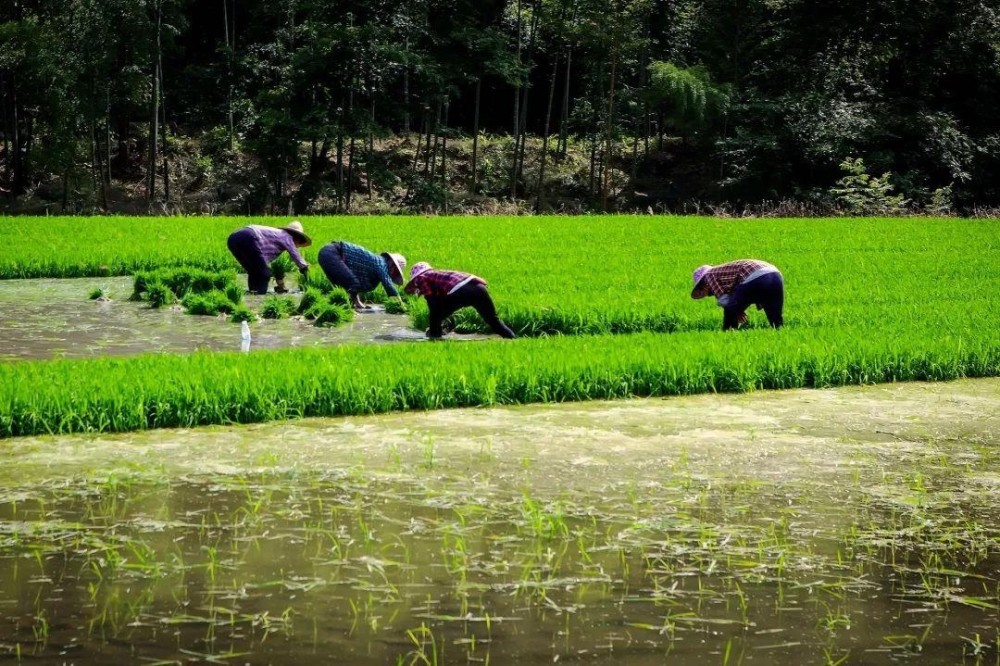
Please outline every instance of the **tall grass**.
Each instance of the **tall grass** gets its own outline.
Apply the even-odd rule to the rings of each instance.
[[[1000,374],[1000,332],[964,327],[929,332],[918,322],[886,330],[872,325],[717,334],[691,332],[669,335],[584,336],[480,343],[431,343],[382,347],[362,346],[239,354],[203,354],[68,361],[21,362],[0,366],[0,436],[97,431],[128,431],[148,428],[255,422],[296,417],[365,414],[399,410],[789,388],[814,387],[907,380],[936,380]]]

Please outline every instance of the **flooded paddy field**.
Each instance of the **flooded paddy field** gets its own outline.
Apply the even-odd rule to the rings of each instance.
[[[622,662],[633,664],[1000,664],[1000,380],[963,382],[452,411],[105,436],[13,439],[0,445],[0,654],[40,663],[596,664]]]
[[[241,351],[240,327],[231,323],[224,317],[188,316],[179,305],[160,309],[150,309],[146,303],[131,302],[132,279],[127,277],[78,279],[2,280],[0,284],[0,361],[34,359],[132,355],[151,352],[180,353],[199,351]],[[336,328],[321,328],[299,318],[257,321],[251,325],[252,339],[250,350],[341,344],[424,340],[423,332],[412,330],[407,316],[386,314],[377,308],[371,312],[359,314],[352,323]],[[87,299],[91,290],[102,287],[110,300],[94,301]],[[245,301],[251,309],[258,310],[264,297],[247,295]],[[451,335],[455,338],[484,337]],[[289,294],[289,298],[299,299],[299,294]]]

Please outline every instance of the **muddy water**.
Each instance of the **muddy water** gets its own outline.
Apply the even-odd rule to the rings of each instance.
[[[162,352],[179,353],[203,350],[236,351],[241,349],[240,329],[222,317],[188,316],[180,306],[155,310],[127,300],[131,292],[131,278],[113,278],[54,280],[0,280],[0,361],[60,357],[70,358]],[[423,333],[410,329],[408,317],[388,315],[378,308],[371,312],[359,314],[352,323],[336,328],[318,328],[299,318],[280,320],[262,320],[253,324],[250,351],[287,347],[423,340]],[[88,301],[88,294],[96,287],[103,287],[111,301]],[[263,297],[249,295],[245,301],[251,309],[258,309]],[[471,336],[452,336],[463,339]]]
[[[864,664],[997,664],[1000,594],[1000,380],[441,412],[94,437],[26,438],[0,443],[0,650],[47,662],[77,664],[167,662],[391,664],[395,663]]]

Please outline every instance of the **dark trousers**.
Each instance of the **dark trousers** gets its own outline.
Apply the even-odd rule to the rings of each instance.
[[[748,283],[742,283],[735,287],[731,295],[731,303],[724,308],[723,330],[729,330],[738,327],[741,318],[749,306],[755,305],[764,311],[771,326],[776,329],[783,327],[783,303],[784,299],[783,276],[778,272],[763,275]]]
[[[248,288],[250,292],[257,294],[266,294],[271,274],[270,267],[260,252],[254,233],[249,229],[241,229],[232,233],[228,238],[227,244],[230,251],[246,272],[248,277]]]
[[[430,321],[428,331],[428,336],[434,338],[443,336],[442,325],[445,320],[459,310],[466,307],[473,307],[494,332],[505,338],[512,339],[516,337],[513,331],[498,317],[494,303],[486,287],[481,284],[470,283],[465,285],[451,294],[441,297],[427,297]]]
[[[346,264],[342,255],[339,243],[330,243],[323,247],[318,254],[318,263],[331,283],[344,289],[353,297],[360,293],[360,284],[356,276]]]

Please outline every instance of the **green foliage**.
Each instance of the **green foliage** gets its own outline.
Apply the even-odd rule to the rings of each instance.
[[[846,174],[837,181],[837,186],[831,190],[837,205],[845,214],[865,216],[880,215],[897,215],[904,212],[908,203],[903,196],[893,194],[892,176],[888,172],[877,178],[867,173],[863,158],[858,158],[846,158],[839,167]]]
[[[97,300],[105,297],[105,293],[104,289],[100,287],[95,287],[89,294],[89,300]]]
[[[649,98],[654,105],[663,107],[673,126],[685,133],[698,129],[714,117],[725,113],[729,105],[731,93],[728,86],[714,84],[708,71],[702,66],[682,68],[668,62],[654,62],[649,65],[650,77]]]
[[[291,299],[271,296],[264,299],[260,310],[260,314],[263,319],[281,319],[286,318],[295,313],[297,309],[295,302]]]

